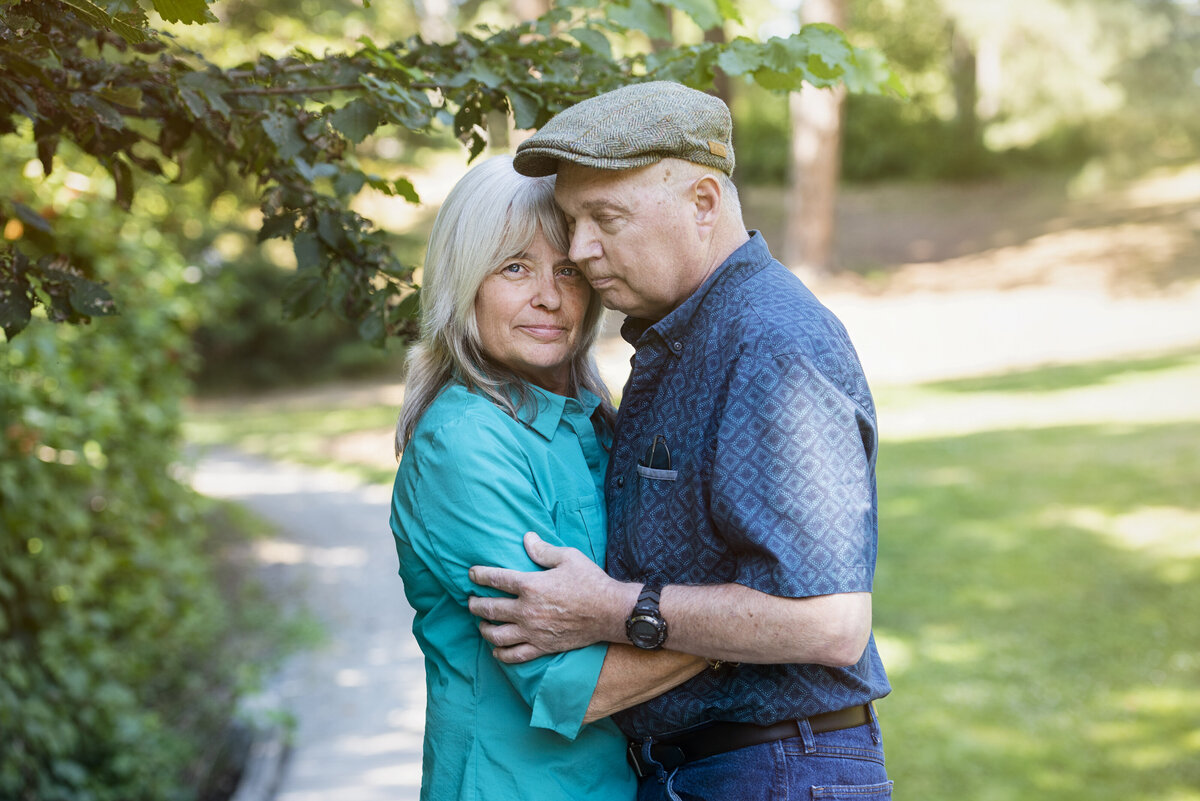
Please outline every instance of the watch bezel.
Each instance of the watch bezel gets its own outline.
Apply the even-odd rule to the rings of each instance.
[[[662,585],[645,584],[635,605],[626,621],[625,629],[627,637],[634,646],[644,650],[660,650],[667,639],[668,627],[658,610],[658,603]]]

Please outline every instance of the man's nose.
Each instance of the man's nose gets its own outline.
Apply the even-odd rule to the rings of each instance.
[[[587,261],[599,258],[602,251],[591,225],[577,223],[571,234],[570,246],[568,254],[569,258],[577,264],[582,264]]]

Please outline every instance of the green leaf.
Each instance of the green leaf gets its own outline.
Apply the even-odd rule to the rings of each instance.
[[[295,118],[279,112],[269,112],[261,123],[263,129],[274,144],[280,157],[286,159],[290,159],[302,153],[307,144],[298,131]]]
[[[530,129],[535,127],[538,119],[538,113],[541,107],[541,102],[539,97],[517,90],[509,93],[508,97],[514,113],[514,124],[517,129]]]
[[[78,313],[87,317],[116,315],[117,310],[115,302],[110,294],[103,285],[77,276],[73,276],[70,285],[69,301],[74,310]]]
[[[405,318],[415,318],[419,315],[420,307],[420,290],[418,289],[404,297],[397,306],[395,312],[395,316]]]
[[[140,109],[142,103],[143,93],[141,89],[137,87],[108,87],[101,90],[99,94],[107,100],[125,107],[136,110]]]
[[[717,64],[727,74],[734,77],[748,73],[752,73],[763,65],[764,55],[762,45],[744,37],[738,37],[729,43],[718,57]]]
[[[804,26],[799,33],[792,35],[791,40],[803,41],[804,48],[809,55],[810,63],[813,56],[817,57],[820,61],[826,73],[820,77],[828,77],[846,70],[852,66],[852,52],[843,32],[834,26],[827,23],[813,23]]]
[[[88,108],[95,113],[95,118],[98,122],[106,127],[116,131],[125,130],[125,117],[111,105],[95,94],[84,92],[76,92],[71,95],[71,104]]]
[[[688,16],[704,31],[720,27],[724,24],[725,19],[715,0],[662,0],[662,4],[679,10]]]
[[[297,212],[288,212],[264,219],[263,223],[257,237],[257,241],[262,242],[272,238],[287,238],[293,235],[298,217]]]
[[[298,270],[309,270],[320,266],[323,249],[318,236],[310,231],[303,231],[296,234],[293,241],[293,247],[297,261]]]
[[[395,192],[409,202],[415,204],[420,204],[420,199],[414,185],[409,179],[401,177],[394,182]]]
[[[498,88],[504,85],[506,81],[503,75],[496,71],[488,64],[482,60],[475,60],[464,73],[468,77],[492,89]]]
[[[323,212],[318,215],[317,232],[322,240],[330,247],[336,250],[340,248],[345,241],[345,232],[341,225],[340,220],[335,213]]]
[[[361,98],[357,98],[330,115],[330,123],[350,141],[356,144],[361,143],[365,138],[376,130],[383,120],[382,116],[372,104]]]
[[[307,270],[297,272],[284,288],[281,299],[281,304],[286,315],[291,319],[298,319],[302,317],[312,317],[324,306],[326,285],[324,276],[320,270]]]
[[[720,15],[726,20],[742,23],[743,20],[733,0],[716,0],[716,4]]]
[[[606,13],[609,20],[627,29],[643,31],[650,39],[669,39],[671,34],[668,17],[662,7],[648,0],[630,0],[628,5],[611,4],[606,7]]]
[[[142,44],[149,38],[148,32],[111,15],[106,11],[88,0],[60,0],[63,4],[73,10],[94,27],[107,29],[117,34],[130,44]]]
[[[153,0],[153,4],[158,14],[165,20],[171,22],[181,22],[187,24],[201,24],[209,22],[216,22],[217,18],[209,11],[206,0]]]
[[[34,302],[28,291],[28,285],[17,281],[0,281],[0,327],[5,333],[7,340],[11,342],[14,337],[27,326],[30,321]]]
[[[221,115],[226,120],[230,119],[232,110],[221,94],[230,88],[226,83],[204,72],[191,72],[183,76],[178,80],[178,84],[194,90],[205,100],[209,108]]]
[[[209,111],[208,105],[198,93],[192,90],[185,88],[179,88],[180,97],[186,107],[193,117],[197,119],[203,118]]]
[[[612,59],[611,44],[608,39],[602,32],[592,28],[577,28],[566,32],[586,49],[606,59]]]
[[[334,181],[334,191],[337,196],[344,197],[356,195],[362,188],[366,182],[366,176],[361,172],[357,170],[342,170]]]
[[[386,328],[383,313],[377,309],[372,309],[360,322],[358,328],[358,334],[365,341],[381,347],[384,343],[386,338]]]

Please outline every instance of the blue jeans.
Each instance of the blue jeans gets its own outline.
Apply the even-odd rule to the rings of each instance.
[[[883,747],[877,720],[872,713],[872,722],[862,726],[814,735],[807,722],[800,722],[801,736],[735,750],[685,764],[670,773],[656,763],[658,772],[639,781],[638,801],[885,801],[892,798],[892,784],[886,775]]]

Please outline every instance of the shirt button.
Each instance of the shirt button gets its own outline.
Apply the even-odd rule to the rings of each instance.
[[[619,488],[623,488],[624,484],[624,478],[619,476],[616,480],[616,486]]]
[[[682,343],[676,340],[672,345],[673,351],[677,352],[681,351],[683,347]]]

